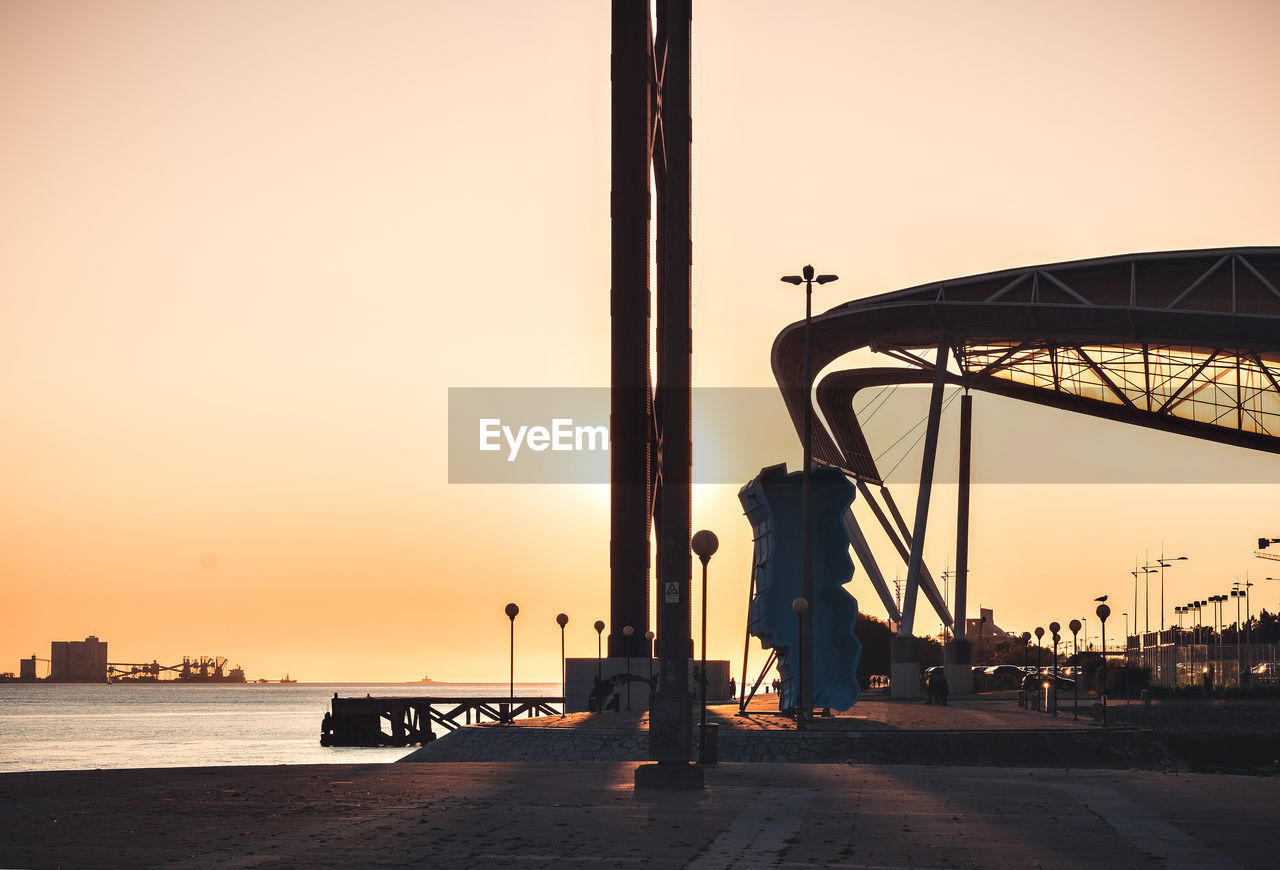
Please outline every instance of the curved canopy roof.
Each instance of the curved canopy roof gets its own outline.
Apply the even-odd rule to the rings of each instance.
[[[881,480],[851,406],[854,394],[871,385],[933,381],[934,355],[919,352],[946,347],[959,365],[947,380],[965,387],[1134,424],[1280,454],[1280,247],[1265,247],[1136,254],[1014,269],[928,284],[845,303],[811,319],[813,370],[818,371],[848,352],[870,346],[907,366],[831,372],[818,385],[816,396],[832,432],[814,426],[814,457],[867,480]],[[785,327],[772,349],[772,368],[798,432],[804,431],[804,321]]]

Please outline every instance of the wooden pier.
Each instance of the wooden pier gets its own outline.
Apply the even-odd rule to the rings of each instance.
[[[335,693],[331,701],[331,712],[326,714],[322,723],[320,743],[325,746],[410,746],[424,744],[437,738],[431,727],[435,723],[447,732],[481,721],[508,724],[523,715],[529,717],[557,715],[562,711],[563,697],[492,697],[470,698],[444,697],[371,697],[341,698]]]

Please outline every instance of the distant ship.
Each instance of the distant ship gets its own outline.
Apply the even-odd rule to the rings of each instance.
[[[436,682],[428,676],[424,675],[425,676],[416,682],[420,683],[431,683]]]
[[[197,683],[246,683],[244,670],[238,666],[229,670],[226,669],[227,660],[222,657],[202,657],[195,659],[184,657],[181,668],[178,672],[175,681]]]

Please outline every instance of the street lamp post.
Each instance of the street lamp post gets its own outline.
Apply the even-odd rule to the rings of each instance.
[[[653,642],[656,636],[652,630],[647,630],[644,636],[647,642],[646,645],[649,651],[649,661],[648,674],[649,692],[652,693],[652,689],[653,673],[652,669],[653,657]]]
[[[565,651],[565,628],[568,621],[568,617],[566,613],[561,613],[556,616],[556,621],[560,628],[561,634],[562,681],[562,709],[561,718],[565,718],[567,705],[567,681]]]
[[[1225,680],[1222,674],[1222,652],[1225,614],[1222,606],[1229,596],[1223,595],[1216,595],[1209,598],[1216,605],[1215,616],[1215,630],[1217,634],[1217,650],[1215,670],[1220,687],[1225,689]]]
[[[1237,653],[1237,676],[1238,688],[1243,688],[1244,681],[1242,668],[1241,645],[1241,609],[1240,600],[1243,596],[1243,592],[1238,587],[1237,581],[1237,588],[1230,589],[1229,596],[1236,599],[1237,607],[1237,621],[1235,625],[1236,655]]]
[[[1053,704],[1053,716],[1058,716],[1057,706],[1058,670],[1058,647],[1060,639],[1060,623],[1055,621],[1050,623],[1049,627],[1054,645],[1053,660],[1053,666],[1051,679]]]
[[[1073,635],[1073,660],[1074,662],[1072,671],[1073,679],[1073,719],[1078,719],[1078,686],[1081,672],[1080,663],[1078,656],[1078,634],[1081,628],[1081,622],[1077,619],[1072,619],[1068,625]]]
[[[626,669],[627,675],[626,679],[627,687],[627,710],[631,711],[631,647],[629,643],[627,644]],[[623,635],[628,639],[634,635],[634,628],[627,624],[623,629]]]
[[[803,422],[802,513],[801,566],[801,593],[806,602],[812,600],[812,501],[811,478],[812,452],[812,423],[811,392],[812,388],[811,353],[812,286],[815,281],[820,285],[838,280],[838,275],[816,275],[812,265],[805,265],[801,275],[782,276],[781,281],[794,285],[805,284],[805,301],[803,396],[804,409]],[[802,706],[812,709],[812,629],[807,634],[802,632],[800,657],[805,663],[800,672],[799,698]],[[808,609],[800,618],[812,628]]]
[[[701,628],[700,713],[699,736],[699,763],[709,763],[711,760],[707,751],[706,734],[707,654],[706,650],[707,618],[707,581],[709,561],[718,548],[718,537],[710,530],[701,530],[693,535],[691,543],[692,550],[698,557],[702,566],[702,613]]]
[[[1039,676],[1042,670],[1041,657],[1041,640],[1045,632],[1044,627],[1036,627],[1035,632],[1037,647],[1037,675]]]
[[[803,597],[798,597],[792,601],[792,608],[798,619],[799,645],[803,648],[805,617],[809,609],[809,601]],[[797,730],[807,730],[807,716],[798,696],[800,692],[797,692],[796,705],[796,716]],[[797,664],[797,682],[802,684],[804,673],[804,666],[803,657],[798,657]]]
[[[598,651],[597,658],[598,662],[597,677],[597,684],[602,683],[602,653],[601,644],[602,632],[606,626],[605,622],[601,620],[597,620],[592,627],[597,631],[598,639]]]
[[[510,622],[510,698],[513,703],[514,700],[514,621],[519,612],[519,607],[514,603],[509,603],[505,608],[505,613],[508,617]]]
[[[1245,672],[1251,674],[1253,654],[1249,589],[1254,584],[1247,580],[1243,583],[1236,581],[1235,585],[1239,591],[1239,595],[1243,597],[1245,602],[1244,623],[1246,652],[1245,665]]]
[[[1024,644],[1024,662],[1023,677],[1021,683],[1023,688],[1022,693],[1022,702],[1025,710],[1030,710],[1029,696],[1026,690],[1029,665],[1029,646],[1032,635],[1029,631],[1024,631],[1021,636]]]
[[[1107,725],[1106,666],[1105,622],[1111,612],[1109,607],[1105,603],[1099,605],[1095,612],[1101,622],[1102,650],[1102,661],[1101,665],[1102,679],[1101,683],[1102,721],[1103,728]]]

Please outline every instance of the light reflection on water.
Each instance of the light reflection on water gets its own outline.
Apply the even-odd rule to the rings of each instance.
[[[360,684],[126,685],[85,685],[0,683],[0,773],[46,770],[333,763],[379,763],[395,761],[413,748],[320,747],[320,722],[335,691],[342,696],[506,696],[507,683]],[[516,695],[559,696],[560,684],[516,683]]]

